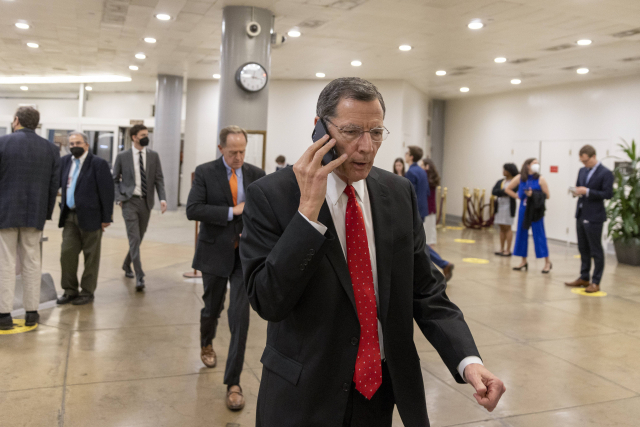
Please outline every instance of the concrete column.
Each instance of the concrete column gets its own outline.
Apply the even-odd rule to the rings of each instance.
[[[151,148],[158,153],[161,161],[167,198],[168,210],[176,210],[178,203],[179,169],[181,130],[181,118],[183,94],[183,76],[158,75],[156,92],[155,125],[152,139],[153,143]]]
[[[445,125],[445,111],[446,101],[442,100],[434,100],[432,102],[431,134],[431,158],[438,169],[440,176],[443,176],[444,139]]]
[[[228,6],[223,9],[220,82],[220,97],[218,125],[218,130],[230,125],[237,125],[249,130],[259,130],[266,131],[267,127],[268,93],[268,84],[262,91],[250,93],[239,87],[235,80],[236,72],[241,66],[249,62],[256,62],[263,66],[270,78],[270,44],[273,25],[273,14],[268,10],[260,8],[240,6]],[[251,38],[247,33],[247,24],[253,21],[257,22],[261,28],[260,34]]]
[[[85,84],[81,83],[79,87],[79,91],[78,114],[78,123],[77,130],[83,131],[82,123],[82,119],[85,115],[86,103],[86,99]]]

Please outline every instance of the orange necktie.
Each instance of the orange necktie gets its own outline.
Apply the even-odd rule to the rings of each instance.
[[[232,175],[229,181],[234,207],[235,206],[237,205],[238,185],[237,177],[236,173],[234,169],[232,169]]]

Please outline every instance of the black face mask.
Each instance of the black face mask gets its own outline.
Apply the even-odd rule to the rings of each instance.
[[[77,147],[71,147],[70,150],[71,154],[76,158],[80,158],[84,153],[85,152],[84,148],[76,146]]]
[[[139,144],[144,147],[149,145],[149,139],[148,137],[144,137],[139,140]]]

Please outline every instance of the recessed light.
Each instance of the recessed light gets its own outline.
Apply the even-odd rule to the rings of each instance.
[[[475,30],[483,28],[484,25],[480,19],[474,19],[468,24],[468,28],[471,29]]]
[[[587,68],[579,68],[575,71],[579,74],[585,74],[589,73],[589,69]]]
[[[412,46],[408,45],[403,45],[399,46],[399,48],[401,51],[410,51],[412,48]]]
[[[521,80],[519,79],[512,79],[511,82],[511,84],[517,85],[521,84]]]
[[[18,22],[14,25],[18,28],[21,29],[28,29],[30,28],[29,24],[22,22]]]
[[[159,20],[163,21],[167,21],[171,19],[171,16],[167,14],[156,14],[155,17]]]
[[[438,76],[443,76],[447,74],[448,73],[444,70],[439,70],[434,73]]]
[[[499,63],[504,63],[508,60],[504,57],[498,57],[494,59],[494,62]]]
[[[143,53],[137,53],[136,55],[135,53],[135,58],[140,59],[141,59],[141,60],[146,58],[146,55]]]
[[[314,75],[317,75],[315,76],[319,78],[323,78],[325,77],[325,73],[323,73],[319,72]]]
[[[212,78],[213,77],[215,79],[220,79],[221,77],[221,75],[219,74],[213,74]]]
[[[30,42],[26,44],[28,45],[27,46],[31,48],[39,48],[39,45],[36,43]]]
[[[469,92],[469,88],[467,87],[461,87],[460,90],[460,92]]]
[[[87,91],[92,91],[92,87],[90,86],[86,86],[85,89]]]
[[[353,60],[351,63],[352,66],[357,67],[361,66],[362,64],[362,62],[358,60]]]
[[[145,36],[144,41],[151,44],[156,43],[157,40],[155,38],[151,37],[146,37]]]
[[[585,46],[592,44],[592,40],[586,39],[580,39],[582,40],[578,40],[577,43],[578,45]]]
[[[28,91],[30,89],[26,86],[20,86],[20,89],[24,91]]]
[[[291,37],[296,38],[301,36],[301,32],[297,30],[291,30],[286,34]]]
[[[129,68],[131,70],[136,71],[140,68],[139,67],[134,65],[130,65]]]

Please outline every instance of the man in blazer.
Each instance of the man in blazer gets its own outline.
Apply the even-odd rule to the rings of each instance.
[[[45,221],[52,218],[59,182],[59,151],[57,147],[35,133],[39,120],[39,112],[31,107],[20,107],[16,112],[12,126],[13,134],[0,137],[0,329],[13,329],[13,321],[10,314],[13,309],[16,272],[16,257],[21,254],[23,293],[23,304],[26,311],[25,325],[32,326],[38,323],[39,317],[37,312],[40,301],[41,277],[41,259],[40,242]]]
[[[602,245],[602,235],[603,225],[607,218],[603,200],[612,198],[614,177],[613,173],[597,160],[595,148],[590,145],[585,145],[579,152],[580,160],[584,165],[579,172],[574,194],[579,197],[575,216],[577,229],[578,245],[581,257],[581,269],[580,276],[576,281],[564,283],[572,287],[586,287],[585,291],[591,294],[600,290],[600,282],[604,268],[604,253]],[[594,261],[594,270],[591,276],[591,257]]]
[[[81,132],[73,132],[68,135],[71,154],[61,158],[61,172],[59,180],[61,189],[61,208],[59,227],[64,229],[61,251],[61,286],[65,293],[57,301],[58,305],[68,304],[81,305],[93,302],[99,271],[102,232],[113,222],[114,186],[109,164],[103,159],[92,154],[85,134]],[[80,251],[84,256],[84,270],[81,282],[78,282],[77,273]]]
[[[460,311],[446,296],[444,276],[435,269],[425,250],[425,236],[414,190],[409,181],[373,166],[374,157],[388,131],[383,127],[384,100],[373,84],[358,78],[340,78],[329,83],[320,94],[315,118],[327,122],[329,134],[312,145],[292,167],[266,177],[248,187],[240,252],[248,295],[253,308],[269,323],[257,409],[257,427],[292,427],[391,426],[395,404],[406,427],[429,426],[421,368],[413,339],[414,320],[439,353],[457,382],[473,384],[477,402],[492,411],[505,389],[501,381],[484,368],[473,339]],[[334,147],[339,157],[323,167],[320,160]]]
[[[165,212],[167,208],[165,189],[160,159],[157,153],[148,148],[149,140],[147,128],[143,125],[134,125],[130,130],[130,134],[133,144],[131,149],[118,154],[113,171],[113,177],[115,185],[115,199],[122,207],[122,213],[125,221],[130,248],[126,256],[122,267],[127,278],[133,278],[134,274],[131,268],[132,261],[136,279],[136,291],[141,292],[145,289],[144,273],[141,263],[140,246],[148,225],[151,211],[155,202],[154,189],[157,191],[161,206],[161,213]]]
[[[220,131],[220,142],[218,147],[222,155],[219,159],[198,166],[195,171],[195,178],[187,201],[187,218],[202,222],[192,268],[202,271],[204,290],[203,300],[205,305],[201,312],[201,359],[206,366],[212,368],[216,366],[217,359],[211,343],[215,337],[219,318],[223,307],[228,282],[230,282],[230,300],[228,315],[231,338],[225,371],[224,382],[227,386],[227,405],[229,409],[238,410],[244,408],[244,399],[240,385],[240,377],[242,370],[249,324],[249,303],[243,281],[238,245],[243,226],[242,216],[247,186],[266,175],[262,169],[244,162],[247,140],[247,132],[237,126],[228,126]]]

